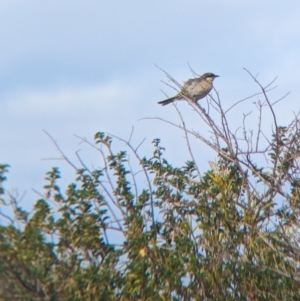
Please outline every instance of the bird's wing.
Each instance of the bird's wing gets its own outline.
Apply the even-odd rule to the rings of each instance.
[[[194,84],[197,80],[197,78],[195,79],[196,78],[192,79],[188,79],[188,80],[184,82],[183,87],[185,89],[190,86]]]

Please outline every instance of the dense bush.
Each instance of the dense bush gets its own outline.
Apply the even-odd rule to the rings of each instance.
[[[265,135],[259,121],[256,135],[243,124],[240,133],[231,129],[227,117],[227,111],[223,109],[217,93],[208,100],[206,109],[187,100],[210,131],[210,138],[187,128],[180,111],[176,108],[183,125],[174,125],[183,131],[193,159],[188,137],[194,137],[209,146],[216,154],[216,162],[210,162],[210,169],[201,174],[194,159],[189,161],[182,167],[174,167],[167,160],[159,139],[153,141],[154,150],[152,158],[140,157],[136,148],[126,141],[127,151],[114,151],[112,137],[100,132],[95,135],[95,146],[103,160],[103,164],[99,169],[89,170],[82,161],[82,169],[76,169],[76,180],[63,192],[59,185],[60,171],[56,167],[46,174],[45,196],[36,201],[33,212],[29,213],[20,208],[14,196],[1,190],[4,202],[13,206],[15,218],[7,217],[11,223],[0,226],[0,300],[300,300],[299,239],[300,180],[299,175],[300,139],[299,120],[297,115],[286,128],[278,125],[274,108],[267,95],[266,89],[253,77],[262,91],[255,96],[263,98],[255,103],[259,117],[264,109],[269,111],[273,117],[273,132],[271,138]],[[128,152],[133,153],[142,173],[135,173],[128,158]],[[8,166],[2,164],[0,181],[4,181]],[[212,109],[219,116],[218,123],[211,115]]]

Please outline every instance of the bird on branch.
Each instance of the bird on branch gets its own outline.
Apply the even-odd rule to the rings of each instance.
[[[220,76],[211,73],[205,73],[200,77],[187,80],[189,81],[184,82],[184,84],[181,91],[176,95],[172,97],[162,101],[158,102],[158,104],[160,104],[164,106],[177,100],[183,100],[187,98],[192,100],[192,101],[196,102],[201,99],[208,95],[208,93],[212,90],[213,86],[213,82],[215,78]]]

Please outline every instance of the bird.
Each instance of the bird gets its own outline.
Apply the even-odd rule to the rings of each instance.
[[[171,103],[177,100],[183,100],[187,98],[188,98],[196,102],[201,99],[205,97],[211,91],[213,87],[213,82],[215,78],[220,76],[208,72],[197,78],[187,80],[184,84],[181,91],[176,95],[172,97],[159,102],[157,103],[162,105],[164,105],[163,106]]]

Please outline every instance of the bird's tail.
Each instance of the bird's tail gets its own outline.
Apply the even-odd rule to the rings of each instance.
[[[178,97],[177,95],[175,96],[162,101],[158,102],[158,104],[164,105],[163,106],[171,103],[175,101]]]

